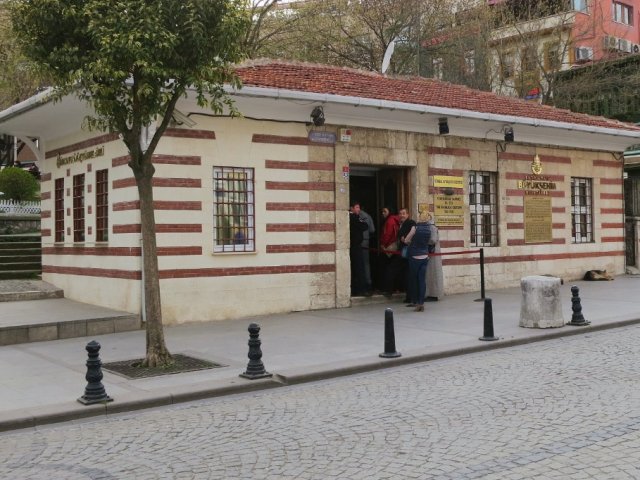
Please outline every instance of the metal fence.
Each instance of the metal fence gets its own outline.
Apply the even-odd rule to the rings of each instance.
[[[0,200],[0,214],[14,215],[35,214],[41,214],[41,206],[39,201],[32,201],[22,202],[11,200]]]

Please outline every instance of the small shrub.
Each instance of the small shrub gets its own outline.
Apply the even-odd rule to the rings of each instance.
[[[39,184],[32,174],[20,168],[14,167],[7,167],[0,171],[0,192],[4,192],[0,199],[22,201],[26,201],[35,200],[39,191]]]

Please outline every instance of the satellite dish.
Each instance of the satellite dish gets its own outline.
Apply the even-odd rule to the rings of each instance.
[[[390,64],[390,61],[395,48],[395,44],[397,40],[397,36],[390,43],[387,48],[383,57],[381,72],[383,74],[385,74]]]

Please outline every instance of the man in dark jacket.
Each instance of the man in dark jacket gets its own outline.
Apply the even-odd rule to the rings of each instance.
[[[364,258],[363,251],[361,245],[363,241],[363,237],[364,231],[368,229],[368,225],[360,216],[360,206],[359,202],[353,202],[351,206],[349,214],[350,224],[350,250],[351,272],[351,296],[370,296],[370,293],[366,289]]]

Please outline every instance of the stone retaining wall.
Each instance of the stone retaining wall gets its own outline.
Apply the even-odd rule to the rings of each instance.
[[[10,215],[4,214],[0,214],[0,234],[40,233],[40,215],[36,214]]]

